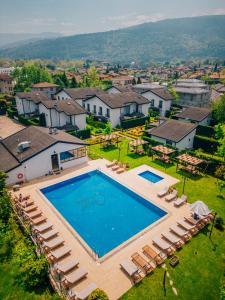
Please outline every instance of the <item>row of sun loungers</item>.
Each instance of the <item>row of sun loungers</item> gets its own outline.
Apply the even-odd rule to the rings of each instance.
[[[118,160],[112,160],[114,161],[106,165],[107,168],[111,168],[112,171],[116,171],[117,174],[120,174],[126,171],[127,169],[127,165],[125,164],[123,164],[117,161]]]
[[[16,209],[18,213],[24,222],[31,226],[32,232],[32,236],[37,244],[39,249],[44,253],[52,268],[50,268],[55,275],[54,278],[60,281],[60,287],[63,287],[68,294],[70,300],[77,299],[84,300],[88,297],[91,292],[97,288],[96,283],[90,283],[86,288],[79,292],[74,292],[70,288],[82,279],[87,277],[88,273],[85,269],[79,267],[79,262],[78,258],[71,259],[65,263],[62,262],[62,260],[70,256],[71,252],[70,248],[64,245],[65,243],[64,239],[60,237],[58,231],[53,228],[53,224],[42,214],[42,212],[28,196],[24,199],[24,197],[20,196],[14,199]]]
[[[175,189],[174,188],[170,194],[169,191],[169,187],[164,187],[162,190],[157,193],[157,196],[161,198],[164,197],[165,197],[165,201],[169,202],[173,201],[175,207],[179,207],[186,203],[187,201],[187,196],[183,194],[179,199],[178,196],[178,191]]]

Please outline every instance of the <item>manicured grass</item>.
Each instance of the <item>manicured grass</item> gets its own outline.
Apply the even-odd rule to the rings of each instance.
[[[167,259],[167,265],[170,276],[166,281],[166,296],[164,296],[163,285],[163,281],[164,269],[158,267],[152,274],[148,276],[122,296],[120,300],[131,300],[142,299],[140,300],[160,299],[207,300],[215,300],[219,299],[220,289],[224,268],[225,249],[224,234],[214,227],[211,240],[209,238],[209,232],[212,226],[209,225],[180,250],[176,252],[181,262],[174,268],[170,267]],[[188,197],[188,202],[193,202],[197,200],[202,200],[208,205],[210,209],[217,211],[219,215],[225,220],[225,199],[218,196],[219,193],[216,184],[216,179],[207,175],[195,177],[190,177],[186,180],[185,193]],[[179,179],[181,182],[176,185],[180,195],[182,193],[183,181],[183,172],[176,172],[176,166],[172,165],[166,168],[163,164],[153,160],[146,156],[140,156],[130,153],[127,154],[127,146],[128,140],[124,139],[121,143],[120,160],[125,163],[128,163],[130,168],[133,168],[143,164],[149,165]],[[119,149],[113,148],[104,150],[98,145],[90,146],[90,153],[92,157],[103,157],[110,160],[119,159]],[[172,280],[178,292],[178,297],[174,294],[168,280]]]

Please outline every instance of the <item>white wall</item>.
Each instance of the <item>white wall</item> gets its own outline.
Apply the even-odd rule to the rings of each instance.
[[[25,100],[27,99],[22,99],[17,96],[16,97],[16,104],[19,116],[21,114],[27,114],[36,113],[34,112],[38,111],[38,104],[34,103],[33,101]]]
[[[161,116],[165,116],[166,111],[169,110],[170,110],[171,104],[171,100],[165,100],[156,95],[150,91],[148,91],[143,93],[142,92],[142,96],[149,100],[151,103],[151,100],[154,100],[154,106],[155,108],[159,108],[159,101],[162,100],[162,108],[160,110],[160,114]]]
[[[59,155],[60,152],[62,152],[83,147],[80,145],[69,144],[63,143],[57,143],[57,144],[49,148],[37,155],[25,162],[17,168],[7,173],[8,177],[7,184],[13,184],[19,181],[17,175],[21,172],[24,176],[25,180],[29,180],[43,176],[47,174],[52,171],[51,155],[56,153]],[[65,169],[76,166],[87,161],[88,157],[87,156],[81,158],[72,160],[64,163],[60,163],[60,158],[59,161],[59,167]]]
[[[62,100],[71,99],[72,101],[72,99],[66,92],[62,90],[63,91],[58,92],[56,95],[57,100]]]
[[[121,93],[119,90],[114,87],[112,87],[108,89],[107,92],[107,93],[112,94]]]

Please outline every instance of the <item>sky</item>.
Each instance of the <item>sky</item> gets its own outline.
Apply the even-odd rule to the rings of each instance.
[[[153,22],[164,19],[173,18],[207,15],[225,15],[225,0],[132,0],[0,0],[0,33],[30,33],[55,32],[67,35],[104,31],[126,27],[152,21]]]

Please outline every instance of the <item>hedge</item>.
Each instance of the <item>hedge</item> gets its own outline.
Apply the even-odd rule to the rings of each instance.
[[[197,129],[196,130],[196,134],[200,136],[205,136],[210,138],[214,137],[215,133],[215,131],[213,127],[209,126],[198,125]]]
[[[7,113],[10,118],[15,118],[13,117],[18,115],[18,113],[16,109],[8,108],[7,111]]]
[[[219,142],[216,140],[212,138],[205,137],[197,135],[196,135],[194,139],[194,149],[202,149],[206,152],[209,153],[213,153],[217,151],[217,147],[219,146]]]
[[[148,142],[149,142],[150,145],[155,146],[162,144],[161,143],[157,141],[156,141],[153,139],[147,136],[143,135],[142,138],[144,140]]]
[[[124,129],[126,129],[142,125],[145,125],[146,120],[148,120],[148,117],[140,117],[142,118],[137,118],[126,120],[121,121],[121,127]]]
[[[73,131],[69,131],[68,133],[79,138],[84,139],[90,138],[91,134],[91,130],[89,129],[82,129],[84,130]]]

